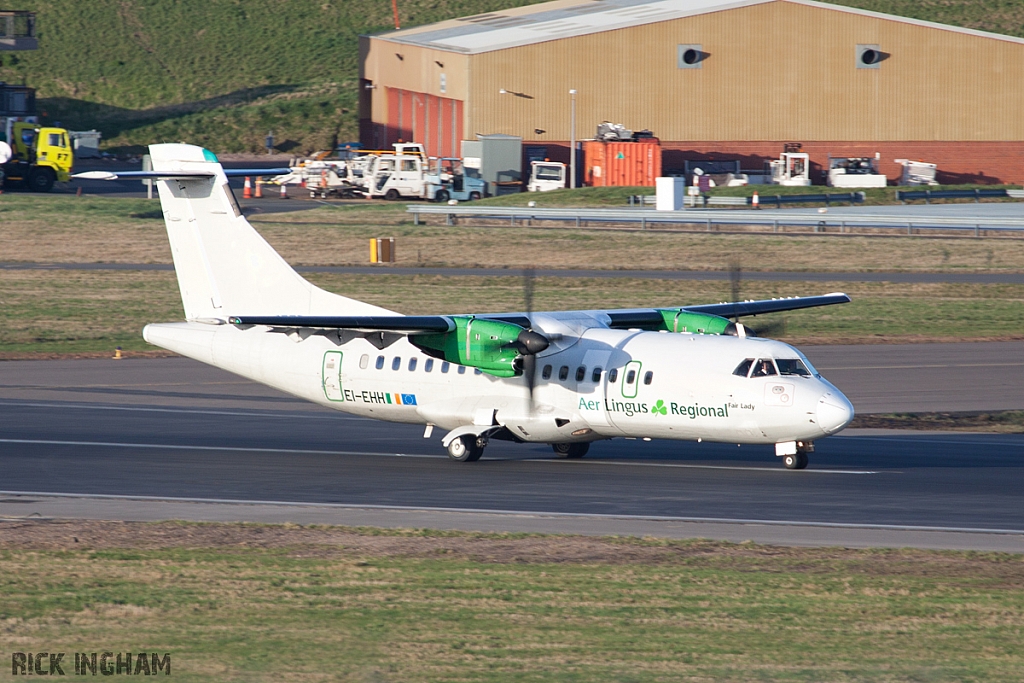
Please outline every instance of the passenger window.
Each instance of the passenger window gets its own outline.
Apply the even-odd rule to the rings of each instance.
[[[417,358],[410,358],[408,364],[408,370],[411,371],[415,371],[417,366],[418,361]]]
[[[734,375],[742,377],[747,377],[750,369],[754,361],[751,357],[743,360],[736,368],[733,373]]]
[[[400,369],[401,365],[401,357],[396,357],[393,359],[392,366],[392,370],[396,371]]]
[[[50,133],[48,136],[48,142],[49,146],[58,147],[64,146],[61,143],[61,135],[59,134]]]
[[[633,384],[636,379],[636,371],[631,369],[627,373],[625,380],[626,384]]]
[[[368,354],[364,354],[360,357],[359,364],[359,369],[365,369],[368,367],[369,359]]]
[[[428,358],[425,362],[424,367],[424,371],[428,373],[432,371],[434,363],[434,359]]]
[[[609,383],[615,383],[617,380],[618,370],[613,368],[609,370],[607,378]]]
[[[560,381],[564,381],[567,379],[569,370],[568,366],[561,366],[559,371],[558,378]]]
[[[811,374],[801,360],[797,359],[776,359],[776,363],[780,375],[795,375],[807,377]]]
[[[596,383],[600,382],[602,371],[602,367],[595,367],[592,374],[592,382]]]
[[[585,380],[586,374],[586,366],[578,366],[576,373],[576,381],[581,382]]]
[[[458,366],[457,373],[461,375],[466,373],[466,368],[467,367],[459,365],[461,366]]]
[[[545,365],[542,371],[542,379],[546,380],[550,379],[552,372],[552,365]]]
[[[649,371],[645,374],[643,382],[645,385],[649,385],[652,383],[653,377],[653,371]]]
[[[444,374],[448,373],[450,368],[450,363],[446,361],[444,361],[441,365],[441,373]]]
[[[758,377],[773,376],[777,374],[775,366],[771,359],[759,359],[755,364],[751,377]]]
[[[416,165],[416,161],[412,159],[404,159],[401,163],[403,172],[411,172],[417,170]]]
[[[384,367],[385,359],[385,357],[381,355],[377,357],[375,365],[376,369],[380,370]]]

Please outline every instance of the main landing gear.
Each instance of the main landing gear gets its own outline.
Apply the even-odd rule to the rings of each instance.
[[[452,440],[447,448],[449,457],[453,460],[461,462],[474,462],[480,459],[489,439],[485,436],[477,436],[470,434],[458,437]]]
[[[553,443],[552,448],[558,457],[569,459],[578,459],[583,457],[589,451],[590,443]]]

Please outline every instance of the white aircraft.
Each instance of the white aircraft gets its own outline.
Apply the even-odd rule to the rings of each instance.
[[[246,221],[228,185],[227,175],[254,174],[250,171],[225,171],[210,151],[185,144],[151,145],[152,172],[78,174],[85,178],[155,178],[157,183],[185,313],[185,322],[148,324],[142,333],[148,342],[330,408],[387,421],[425,425],[424,438],[437,426],[447,431],[441,441],[452,460],[476,461],[490,439],[549,443],[560,457],[582,458],[593,441],[618,437],[773,445],[788,469],[804,469],[815,440],[838,432],[854,418],[851,402],[817,372],[801,352],[782,342],[754,337],[730,318],[848,302],[845,294],[657,309],[602,310],[409,316],[321,290],[298,275]]]

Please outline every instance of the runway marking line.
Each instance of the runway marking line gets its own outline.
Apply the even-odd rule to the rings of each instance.
[[[571,460],[535,458],[524,460],[531,462],[562,463],[582,466],[587,465],[629,466],[646,467],[682,468],[689,469],[708,469],[738,471],[776,472],[783,473],[787,470],[767,466],[763,467],[716,465],[702,465],[671,463],[636,462],[622,461],[611,461],[594,459],[586,460]],[[804,472],[811,473],[865,475],[872,475],[881,473],[877,471],[836,470],[831,469],[808,469]]]
[[[116,500],[176,503],[180,502],[225,505],[256,505],[363,510],[384,510],[420,512],[466,513],[508,516],[630,520],[745,525],[813,527],[825,528],[986,534],[1024,536],[1024,530],[1008,529],[855,523],[701,517],[545,511],[533,511],[426,506],[408,506],[396,505],[287,501],[273,501],[184,497],[22,491],[0,490],[0,495],[79,499]],[[26,518],[16,518],[21,522]]]
[[[253,411],[206,410],[178,408],[135,407],[72,403],[64,404],[32,403],[0,400],[0,405],[5,406],[55,408],[60,409],[64,408],[98,410],[116,410],[134,412],[155,412],[253,417],[269,417],[305,419],[332,419],[370,421],[374,420],[337,411],[305,414],[299,413],[294,414]],[[314,405],[304,402],[299,405]]]
[[[981,363],[971,364],[965,363],[961,364],[956,364],[905,365],[881,366],[839,366],[835,367],[817,366],[819,370],[830,371],[876,370],[887,369],[935,369],[958,368],[995,367],[1019,367],[1024,366],[1024,363]]]
[[[83,446],[126,448],[184,450],[198,450],[240,452],[333,455],[360,455],[380,457],[397,457],[441,459],[448,457],[443,455],[396,453],[377,453],[365,451],[331,451],[307,449],[274,449],[270,448],[163,444],[155,444],[53,440],[13,439],[0,439],[0,443],[32,445]],[[768,472],[785,472],[785,470],[770,466],[760,467],[716,465],[704,465],[598,460],[578,462],[559,459],[531,458],[507,458],[502,460],[510,462],[535,462],[568,464],[572,466],[589,465],[653,467]],[[814,473],[867,475],[880,473],[875,471],[821,470],[805,470]]]

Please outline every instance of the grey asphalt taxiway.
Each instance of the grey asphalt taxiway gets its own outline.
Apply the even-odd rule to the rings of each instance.
[[[422,439],[422,427],[387,424],[332,412],[183,358],[110,361],[19,361],[0,363],[0,516],[284,521],[475,529],[750,539],[769,543],[941,547],[1024,552],[1024,436],[1006,435],[854,431],[818,442],[809,470],[786,471],[768,447],[619,440],[596,443],[583,461],[559,461],[546,446],[492,442],[480,463],[450,463],[435,438]],[[1024,343],[895,345],[807,348],[820,370],[847,393],[861,412],[904,410],[992,410],[1024,407]]]

